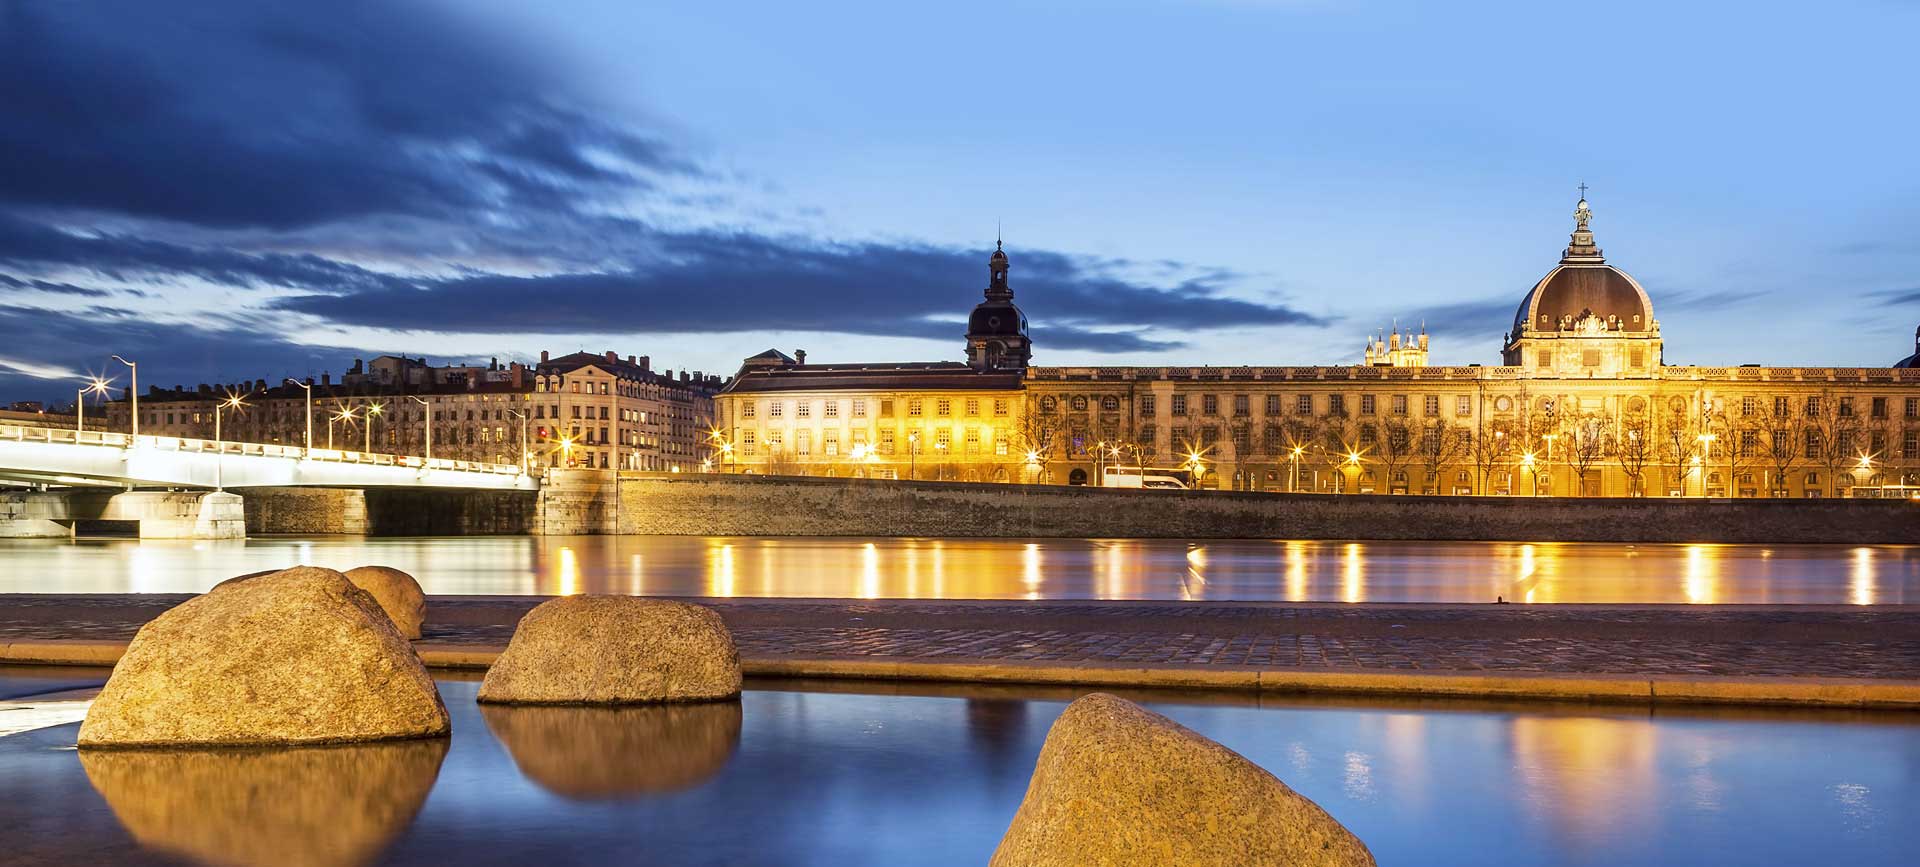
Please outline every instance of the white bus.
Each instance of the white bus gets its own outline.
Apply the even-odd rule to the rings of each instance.
[[[1192,488],[1192,473],[1187,469],[1175,468],[1110,466],[1104,469],[1102,483],[1104,487],[1186,490]]]

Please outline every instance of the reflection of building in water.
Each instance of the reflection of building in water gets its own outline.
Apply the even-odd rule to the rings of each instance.
[[[522,773],[550,792],[573,799],[598,800],[677,791],[697,786],[721,771],[739,746],[743,711],[738,701],[627,707],[577,707],[480,705],[488,729],[504,745]]]
[[[1647,794],[1659,791],[1655,765],[1658,737],[1654,724],[1646,720],[1528,715],[1513,716],[1511,732],[1513,756],[1528,810],[1539,824],[1551,825],[1557,835],[1585,844],[1600,845],[1658,826],[1662,816],[1659,803]]]
[[[1593,214],[1583,197],[1563,257],[1523,294],[1504,337],[1501,366],[1431,366],[1428,335],[1396,333],[1368,343],[1362,363],[1318,366],[1031,367],[1025,323],[1005,286],[1006,256],[995,251],[987,298],[968,325],[968,361],[881,365],[817,365],[772,352],[749,359],[717,403],[719,438],[733,445],[739,471],[1099,484],[1102,467],[1114,463],[1170,466],[1199,460],[1202,486],[1327,492],[1781,497],[1883,495],[1920,482],[1920,351],[1885,368],[1670,365],[1650,294],[1629,274],[1604,258],[1591,226]]]
[[[80,750],[79,757],[87,777],[131,836],[147,847],[200,862],[228,865],[360,865],[374,860],[412,822],[436,780],[449,743],[444,738],[346,746],[261,749]]]
[[[980,763],[996,780],[1030,773],[1031,767],[1019,759],[1023,756],[1029,714],[1027,701],[1014,699],[970,698],[965,700],[968,741],[977,749],[984,761]]]

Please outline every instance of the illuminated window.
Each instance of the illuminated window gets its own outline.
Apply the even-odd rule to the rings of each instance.
[[[879,432],[879,441],[878,448],[880,453],[884,455],[893,455],[895,448],[895,431],[890,429],[884,429]]]
[[[1295,407],[1296,413],[1303,414],[1311,414],[1313,410],[1313,400],[1311,395],[1307,394],[1301,394],[1296,396]]]
[[[994,415],[997,417],[1004,417],[1008,415],[1009,411],[1009,401],[1004,398],[999,398],[994,400],[993,405]]]
[[[1473,406],[1473,401],[1471,395],[1460,395],[1456,397],[1456,416],[1468,416],[1472,414]]]
[[[1202,411],[1204,415],[1212,416],[1218,414],[1218,400],[1217,395],[1211,394],[1207,394],[1203,396],[1203,406]]]
[[[963,438],[965,453],[969,455],[979,454],[980,448],[980,438],[979,429],[972,427],[968,427]]]
[[[1144,395],[1139,398],[1139,405],[1141,415],[1150,417],[1156,414],[1157,410],[1156,399],[1154,395]]]
[[[811,401],[806,400],[796,401],[796,417],[801,418],[810,418],[812,405]]]
[[[782,401],[769,401],[768,413],[769,417],[777,418],[782,417],[784,405]]]
[[[969,398],[964,401],[965,414],[971,417],[980,415],[980,404],[978,398]]]
[[[865,399],[853,399],[851,402],[851,412],[852,416],[858,418],[867,416]]]
[[[942,398],[936,400],[936,415],[940,417],[948,417],[952,415],[951,400],[946,398]]]
[[[835,418],[839,417],[839,402],[836,400],[826,400],[823,405],[823,416],[827,418]]]
[[[1182,394],[1176,394],[1172,396],[1171,411],[1174,416],[1183,416],[1187,414],[1187,403],[1186,396]]]
[[[907,401],[907,415],[911,417],[922,416],[922,400],[917,398],[912,398]]]
[[[1426,395],[1423,399],[1423,413],[1428,416],[1434,416],[1440,414],[1440,397],[1437,395]]]

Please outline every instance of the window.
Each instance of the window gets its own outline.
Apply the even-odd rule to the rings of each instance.
[[[1250,397],[1245,394],[1234,395],[1234,416],[1246,416],[1250,414]]]
[[[1884,419],[1888,417],[1888,400],[1884,397],[1872,397],[1871,402],[1870,416],[1875,419]]]
[[[811,437],[809,431],[801,430],[803,431],[796,431],[795,440],[795,452],[799,455],[811,455]]]
[[[894,416],[895,410],[894,400],[891,398],[883,398],[880,402],[880,413],[881,417],[890,417]]]
[[[741,405],[741,418],[752,418],[756,417],[756,402],[752,401],[744,401]]]
[[[1629,366],[1636,369],[1644,367],[1645,359],[1645,350],[1640,347],[1634,347],[1629,350]]]
[[[775,400],[769,402],[768,413],[769,417],[776,418],[782,417],[783,413],[784,405],[782,401]]]
[[[907,402],[907,414],[911,417],[917,417],[922,415],[923,403],[921,399],[917,398],[910,398]]]
[[[1171,408],[1172,414],[1176,416],[1183,416],[1187,414],[1187,402],[1186,395],[1180,394],[1172,395]]]
[[[784,443],[784,436],[782,431],[768,431],[765,436],[768,455],[777,455],[781,450]]]
[[[994,454],[1003,456],[1009,454],[1009,443],[1007,433],[1004,431],[996,429],[993,436],[994,448]]]
[[[965,414],[970,417],[974,417],[980,415],[980,404],[978,398],[969,398],[964,401]]]
[[[833,430],[829,430],[822,433],[822,439],[823,453],[828,456],[837,456],[839,453],[839,445],[838,432]]]
[[[941,398],[936,400],[936,415],[943,418],[950,417],[952,413],[951,400],[947,398]]]
[[[1119,401],[1117,397],[1112,395],[1107,395],[1101,397],[1101,410],[1108,412],[1113,412],[1119,410]]]
[[[1807,431],[1805,435],[1804,456],[1809,459],[1818,459],[1821,455],[1821,439],[1819,433],[1815,431]]]
[[[1903,434],[1902,457],[1909,460],[1920,458],[1920,431],[1908,430]]]
[[[1344,416],[1346,412],[1344,399],[1345,395],[1335,394],[1328,396],[1328,414],[1334,416]]]
[[[1072,410],[1078,412],[1084,412],[1087,408],[1087,398],[1083,395],[1074,395],[1069,402]]]
[[[1156,396],[1152,395],[1144,395],[1139,398],[1139,404],[1141,415],[1148,417],[1155,416],[1157,409],[1156,400]]]
[[[1821,410],[1820,403],[1820,398],[1817,396],[1809,396],[1805,399],[1804,410],[1805,417],[1814,418],[1818,416]]]
[[[1423,397],[1423,414],[1430,416],[1437,416],[1440,412],[1440,397],[1437,395],[1428,395]]]
[[[938,428],[935,433],[935,449],[941,453],[945,453],[951,448],[951,430],[947,428]]]
[[[980,449],[980,433],[977,427],[970,426],[966,428],[963,441],[965,453],[969,455],[974,455],[979,453]]]
[[[1758,406],[1758,401],[1757,397],[1749,396],[1741,397],[1741,413],[1742,417],[1752,417],[1757,414]]]
[[[853,417],[861,418],[866,416],[866,400],[862,399],[853,399],[851,402],[851,413]]]
[[[799,418],[808,418],[811,416],[812,402],[809,400],[796,401],[795,407],[796,411],[795,415]]]
[[[1773,400],[1773,415],[1777,418],[1786,418],[1790,413],[1790,403],[1788,398],[1784,396],[1776,396]]]
[[[1391,414],[1403,416],[1408,414],[1408,397],[1405,395],[1394,395],[1390,397],[1391,403]]]
[[[1456,416],[1471,416],[1473,409],[1473,400],[1471,395],[1460,395],[1456,397]]]
[[[1360,413],[1364,415],[1373,415],[1375,412],[1375,396],[1370,395],[1362,395],[1360,401]]]
[[[1854,401],[1852,397],[1840,397],[1838,405],[1838,417],[1854,417]]]
[[[1540,350],[1537,354],[1537,367],[1541,369],[1548,369],[1552,367],[1552,352],[1549,350]]]
[[[1740,433],[1739,456],[1747,458],[1755,457],[1758,451],[1758,431],[1747,430]]]
[[[993,414],[997,417],[1004,417],[1008,415],[1009,411],[1009,400],[1004,398],[996,398],[993,402]]]
[[[895,431],[890,429],[884,429],[879,432],[879,441],[878,448],[881,454],[886,455],[891,455],[894,453],[895,441]]]
[[[1203,414],[1210,416],[1218,415],[1218,400],[1217,395],[1211,394],[1207,394],[1203,396]]]
[[[609,407],[603,406],[599,408],[599,419],[604,420],[609,420]],[[483,417],[484,419],[484,412]]]
[[[1139,443],[1144,451],[1151,453],[1155,438],[1155,428],[1151,425],[1141,427],[1139,434]]]
[[[1302,414],[1311,414],[1313,410],[1313,405],[1312,396],[1308,394],[1301,394],[1296,396],[1295,409],[1296,412]]]
[[[1582,351],[1582,365],[1585,367],[1598,367],[1600,364],[1600,352],[1596,349],[1586,349]]]
[[[836,400],[828,400],[823,403],[823,417],[828,418],[839,418],[839,402]]]
[[[1282,412],[1281,405],[1281,396],[1277,394],[1270,394],[1265,397],[1264,407],[1266,415],[1277,415]]]

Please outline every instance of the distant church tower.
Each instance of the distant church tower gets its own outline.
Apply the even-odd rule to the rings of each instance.
[[[1013,293],[1008,283],[1008,259],[999,241],[989,261],[990,281],[985,291],[985,300],[972,311],[966,336],[968,363],[973,369],[984,371],[994,370],[1011,371],[1024,370],[1031,362],[1031,348],[1026,317],[1013,302]]]

